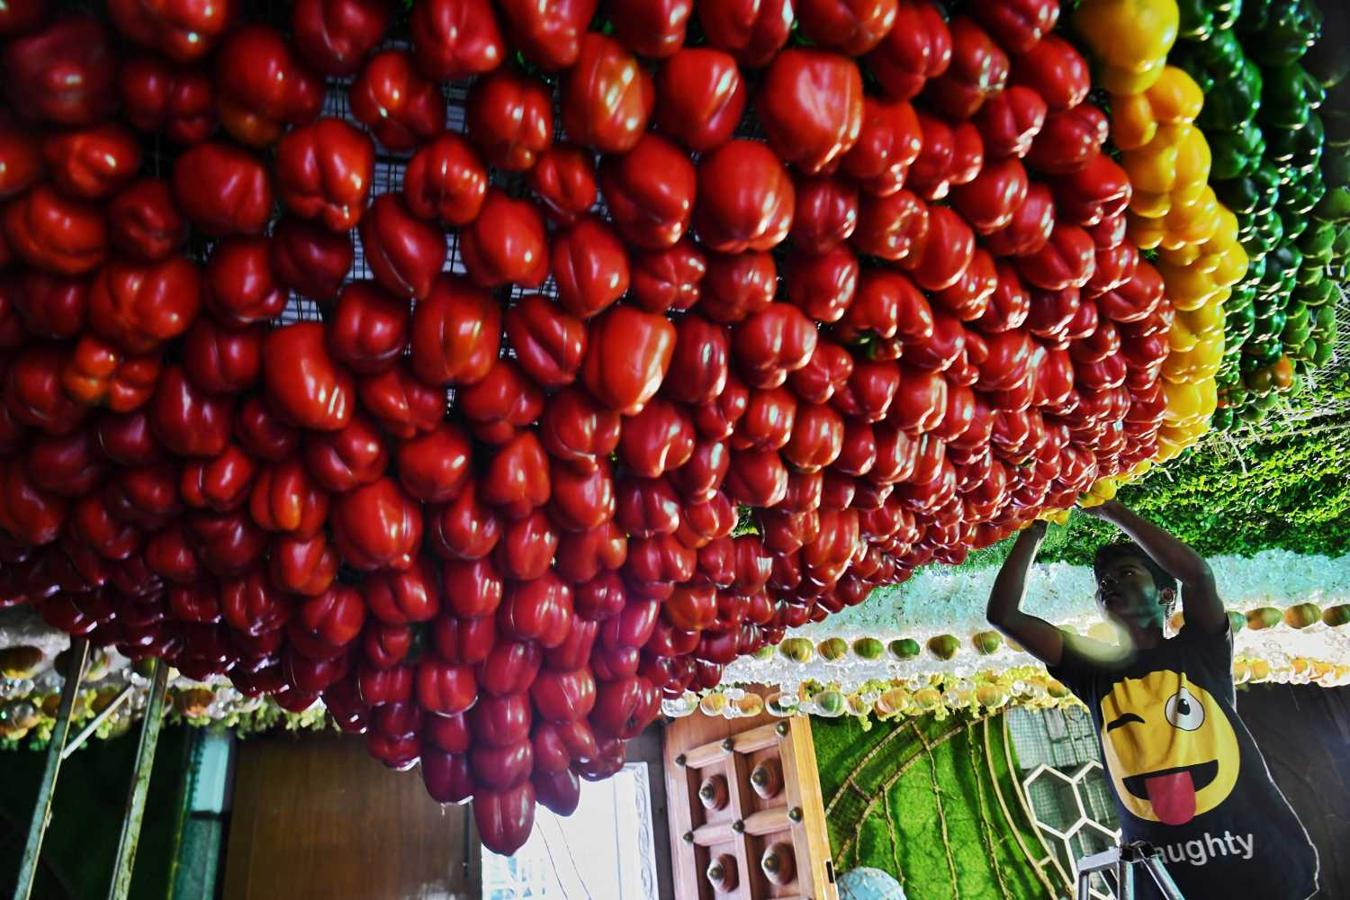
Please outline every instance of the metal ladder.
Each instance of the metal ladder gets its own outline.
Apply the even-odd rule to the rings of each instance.
[[[1121,845],[1083,858],[1077,862],[1077,900],[1089,900],[1091,887],[1090,880],[1092,874],[1114,871],[1116,879],[1116,900],[1134,900],[1135,892],[1134,888],[1135,866],[1142,865],[1166,900],[1185,900],[1164,864],[1162,851],[1145,842],[1139,841]]]
[[[69,739],[74,703],[81,687],[90,645],[84,637],[72,638],[69,659],[55,724],[47,750],[46,762],[13,896],[14,900],[29,900],[40,864],[42,844],[52,816],[52,802],[62,762],[80,747],[132,692],[131,684],[73,739]],[[169,670],[169,664],[156,659],[151,662],[149,694],[140,733],[112,880],[108,895],[109,900],[124,900],[128,896],[156,747],[160,732]]]

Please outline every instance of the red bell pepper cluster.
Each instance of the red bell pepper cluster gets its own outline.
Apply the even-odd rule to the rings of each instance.
[[[485,844],[510,853],[529,835],[535,802],[570,813],[582,779],[606,778],[667,696],[717,685],[724,665],[935,561],[953,563],[1154,453],[1164,403],[1158,380],[1171,313],[1157,274],[1123,238],[1129,182],[1100,148],[1107,132],[1080,55],[1055,33],[1056,0],[977,0],[951,22],[928,0],[613,0],[415,0],[404,41],[389,41],[394,4],[380,0],[296,0],[281,23],[237,0],[109,0],[107,21],[25,0],[0,6],[4,99],[0,123],[0,604],[31,603],[55,626],[136,657],[159,655],[196,679],[226,674],[240,690],[300,710],[318,699],[385,764],[420,768],[430,794],[444,803],[472,799]],[[449,127],[443,82],[470,79],[462,132]],[[297,295],[315,304],[320,320],[281,322]],[[398,164],[396,188],[375,191],[379,158]],[[350,116],[322,116],[325,95],[346,100]],[[752,115],[766,139],[742,139]]]

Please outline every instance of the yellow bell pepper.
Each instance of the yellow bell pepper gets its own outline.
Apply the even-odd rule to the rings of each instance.
[[[1163,223],[1161,218],[1138,215],[1131,210],[1127,214],[1127,224],[1126,233],[1129,240],[1142,250],[1158,248],[1161,243],[1163,235]]]
[[[1206,184],[1193,203],[1174,203],[1164,218],[1164,231],[1162,244],[1164,248],[1172,249],[1188,245],[1201,245],[1217,230],[1219,223],[1218,201],[1212,189]]]
[[[1148,89],[1147,94],[1152,112],[1157,122],[1165,124],[1184,122],[1194,122],[1203,108],[1203,91],[1187,72],[1175,66],[1167,66],[1158,81]]]
[[[1122,153],[1121,162],[1136,194],[1142,191],[1147,195],[1170,194],[1172,203],[1189,203],[1199,196],[1207,184],[1211,161],[1210,149],[1201,132],[1189,121],[1160,124],[1152,140],[1145,145]],[[1131,208],[1139,210],[1132,201]]]
[[[1188,311],[1197,309],[1213,299],[1223,287],[1217,280],[1215,271],[1208,272],[1193,266],[1178,266],[1160,258],[1154,262],[1166,286],[1168,296],[1176,310]]]
[[[1163,422],[1175,425],[1185,424],[1198,418],[1203,405],[1203,397],[1200,384],[1189,382],[1172,382],[1164,381],[1163,386],[1167,401]]]
[[[1155,462],[1159,464],[1166,463],[1180,454],[1188,444],[1183,443],[1165,438],[1160,429],[1159,440],[1159,448],[1154,458]]]
[[[1194,245],[1188,244],[1177,247],[1167,248],[1161,248],[1158,253],[1158,257],[1175,266],[1198,266],[1207,271],[1213,271],[1219,264],[1218,256],[1203,256],[1202,247],[1207,245]]]
[[[1177,452],[1191,445],[1208,431],[1208,416],[1198,416],[1186,423],[1171,423],[1165,422],[1159,431],[1159,441],[1160,447],[1167,445],[1175,446]]]
[[[1136,149],[1149,143],[1155,136],[1159,125],[1194,121],[1202,109],[1203,94],[1200,88],[1185,71],[1173,66],[1166,66],[1157,81],[1144,92],[1133,94],[1119,94],[1112,97],[1111,126],[1111,138],[1121,151]]]
[[[1087,507],[1095,506],[1112,499],[1116,496],[1118,489],[1118,483],[1116,477],[1107,477],[1096,480],[1079,505]]]
[[[1129,95],[1144,92],[1160,78],[1165,68],[1166,60],[1162,58],[1150,63],[1142,63],[1132,69],[1104,65],[1098,68],[1094,81],[1113,95]]]
[[[1198,341],[1214,335],[1222,335],[1225,327],[1225,319],[1222,303],[1210,303],[1193,310],[1176,312],[1172,329],[1183,328],[1195,336]]]
[[[1207,188],[1212,161],[1210,148],[1202,132],[1190,122],[1168,123],[1160,129],[1175,129],[1175,139],[1177,143],[1176,170],[1173,191],[1173,203],[1188,204]]]
[[[1249,264],[1249,258],[1240,243],[1235,240],[1219,258],[1219,264],[1215,270],[1214,275],[1216,282],[1227,287],[1235,285],[1245,277]]]
[[[1239,243],[1238,236],[1239,225],[1236,215],[1225,206],[1219,203],[1219,223],[1214,233],[1201,247],[1201,253],[1207,256],[1214,256],[1227,252],[1230,247]]]
[[[1126,477],[1131,481],[1136,481],[1150,470],[1154,464],[1151,460],[1143,460],[1138,463],[1126,473]]]
[[[1171,193],[1167,191],[1157,192],[1144,191],[1135,189],[1132,193],[1128,210],[1132,214],[1143,218],[1161,220],[1171,209],[1173,201]]]
[[[1162,376],[1165,381],[1172,384],[1189,383],[1201,384],[1206,379],[1213,379],[1221,363],[1224,341],[1222,332],[1198,340],[1186,351],[1169,353],[1162,367]],[[1173,331],[1177,330],[1174,324]]]
[[[1120,162],[1128,176],[1135,195],[1142,193],[1147,195],[1170,194],[1177,182],[1178,156],[1180,149],[1180,136],[1178,129],[1184,127],[1184,123],[1158,127],[1154,137],[1145,146],[1122,152]]]
[[[1089,46],[1096,57],[1105,64],[1135,72],[1142,71],[1155,62],[1166,58],[1176,40],[1179,22],[1179,11],[1176,0],[1094,0],[1079,5],[1073,16],[1073,26]]]
[[[1169,358],[1190,352],[1199,343],[1200,337],[1189,326],[1186,322],[1181,320],[1181,313],[1177,313],[1168,332]]]
[[[1123,94],[1113,96],[1110,120],[1110,131],[1111,139],[1121,151],[1137,149],[1144,146],[1152,140],[1156,134],[1159,123],[1155,115],[1147,92],[1127,95]]]
[[[1052,510],[1047,509],[1040,512],[1035,518],[1042,520],[1058,525],[1063,526],[1068,523],[1069,515],[1069,510],[1066,509]]]

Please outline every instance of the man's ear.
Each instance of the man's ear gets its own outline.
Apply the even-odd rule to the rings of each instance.
[[[1177,592],[1175,588],[1168,587],[1161,590],[1159,594],[1160,601],[1164,608],[1171,610],[1177,599]]]

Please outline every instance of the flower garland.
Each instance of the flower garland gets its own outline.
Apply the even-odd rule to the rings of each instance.
[[[672,717],[695,712],[737,718],[761,713],[903,717],[987,711],[1009,705],[1044,707],[1077,702],[1031,657],[988,630],[983,610],[998,567],[975,568],[926,567],[903,585],[876,590],[863,605],[847,609],[825,622],[794,629],[780,645],[729,665],[722,687],[701,697],[691,693],[665,702],[664,711]],[[1236,629],[1234,675],[1237,682],[1350,683],[1350,555],[1333,558],[1268,549],[1249,558],[1223,556],[1211,559],[1220,594],[1231,609]],[[0,747],[24,740],[40,746],[50,734],[61,684],[57,657],[70,640],[25,609],[0,613]],[[323,728],[326,715],[320,703],[300,714],[287,712],[270,701],[242,696],[224,679],[202,684],[176,675],[169,685],[170,719],[230,728],[243,735],[278,727]],[[1073,630],[1108,640],[1092,600],[1094,584],[1090,567],[1055,563],[1032,567],[1026,610]],[[99,651],[92,659],[76,709],[76,721],[91,720],[129,682],[135,687],[132,699],[99,727],[100,737],[123,732],[144,706],[145,682],[124,657]],[[753,684],[778,686],[768,699],[742,688]]]
[[[1032,704],[1069,698],[1050,696],[1051,681],[1036,660],[989,630],[983,612],[998,567],[947,570],[935,567],[920,571],[904,585],[876,591],[863,605],[845,610],[827,621],[793,630],[778,647],[729,665],[724,682],[733,693],[750,684],[776,685],[783,696],[811,702],[809,711],[824,715],[865,712],[890,687],[902,687],[912,694],[931,686],[943,702],[935,705],[928,693],[901,709],[922,713],[965,708],[983,683],[994,708],[1007,702]],[[1350,684],[1350,628],[1345,627],[1350,599],[1350,555],[1334,558],[1271,550],[1249,557],[1217,557],[1210,560],[1235,628],[1234,678],[1240,682],[1276,681],[1325,685]],[[1110,640],[1110,630],[1095,610],[1091,567],[1051,564],[1032,567],[1026,610],[1075,631]],[[703,698],[705,713],[742,715],[736,703]],[[679,715],[691,706],[688,698],[668,704],[667,714]],[[813,699],[821,690],[838,692],[839,698],[827,694],[819,704]],[[952,696],[938,685],[960,685]]]
[[[47,745],[53,729],[63,683],[63,653],[70,645],[70,636],[45,624],[30,608],[22,607],[0,611],[0,750],[21,746],[39,749]],[[241,737],[278,728],[289,730],[315,730],[333,727],[321,702],[299,713],[284,710],[270,698],[246,697],[223,676],[201,683],[174,672],[168,684],[165,707],[167,722],[229,729]],[[92,649],[73,708],[72,725],[77,732],[116,701],[119,706],[101,720],[93,735],[105,739],[123,734],[142,716],[148,700],[149,680],[130,660],[111,650]],[[131,691],[123,701],[117,699],[129,684]]]

